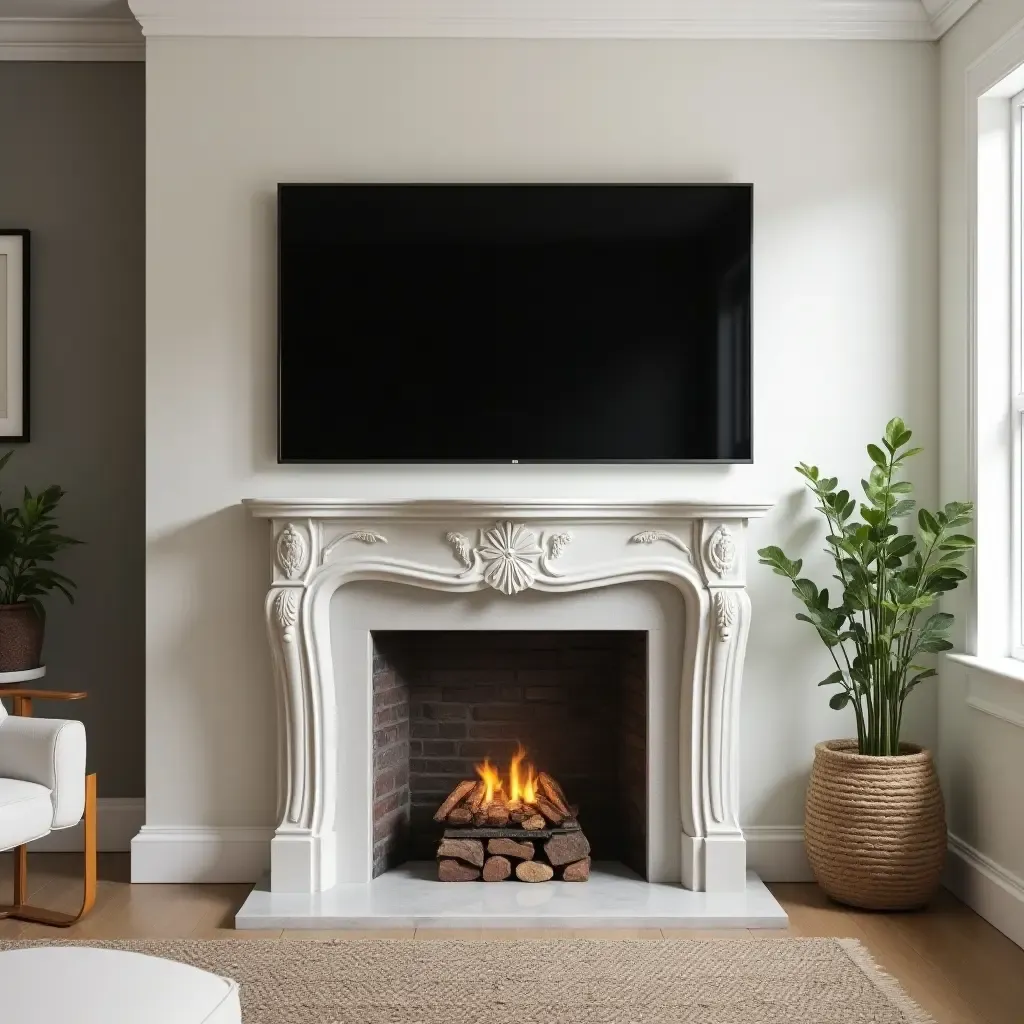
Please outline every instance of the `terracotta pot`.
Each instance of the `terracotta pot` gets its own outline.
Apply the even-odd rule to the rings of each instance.
[[[858,754],[855,740],[839,740],[817,744],[807,793],[805,812],[805,839],[807,854],[818,883],[830,897],[845,904],[868,909],[897,910],[918,908],[926,905],[938,887],[945,857],[947,837],[943,800],[931,753],[911,744],[901,744],[901,756],[879,757]]]
[[[25,603],[0,604],[0,672],[20,671],[39,667],[40,663],[44,629],[44,623],[32,605]]]

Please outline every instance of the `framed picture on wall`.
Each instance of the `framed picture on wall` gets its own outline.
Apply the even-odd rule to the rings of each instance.
[[[0,229],[0,441],[29,441],[29,400],[30,240],[29,231],[18,229]]]

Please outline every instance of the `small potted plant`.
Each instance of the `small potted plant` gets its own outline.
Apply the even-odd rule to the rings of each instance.
[[[59,591],[73,604],[74,581],[50,567],[56,556],[67,547],[81,543],[76,539],[60,534],[55,519],[56,510],[65,492],[58,485],[51,485],[34,496],[26,487],[20,504],[7,508],[0,507],[0,672],[22,671],[39,667],[44,633],[45,615],[42,599],[52,591]],[[0,459],[1,470],[13,453],[9,452]]]
[[[962,561],[975,544],[962,530],[971,523],[973,504],[953,501],[934,513],[915,507],[911,483],[900,478],[907,461],[923,449],[907,447],[912,435],[900,418],[889,421],[881,445],[866,446],[873,465],[859,501],[812,465],[798,466],[827,525],[826,548],[835,565],[840,601],[832,605],[828,590],[801,576],[802,560],[792,560],[776,545],[759,549],[760,562],[793,582],[793,592],[805,609],[795,617],[814,627],[834,662],[835,670],[817,685],[838,688],[829,701],[834,710],[852,710],[858,738],[817,744],[804,810],[807,854],[818,882],[831,897],[846,904],[873,909],[909,909],[925,905],[938,886],[946,849],[944,806],[931,753],[901,739],[905,702],[916,687],[937,674],[934,667],[918,664],[919,658],[952,648],[947,636],[954,616],[931,609],[943,595],[968,577]],[[900,523],[916,512],[917,533],[901,531]]]

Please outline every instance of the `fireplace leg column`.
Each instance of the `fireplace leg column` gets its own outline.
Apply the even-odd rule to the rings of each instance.
[[[268,631],[278,683],[279,705],[278,775],[279,779],[278,825],[271,843],[271,891],[313,893],[334,887],[337,876],[336,835],[333,828],[333,812],[333,792],[324,762],[333,763],[332,728],[323,721],[332,711],[315,698],[311,684],[312,668],[306,654],[307,620],[307,589],[290,581],[273,587],[268,594],[266,608]]]
[[[710,590],[709,614],[703,636],[706,653],[701,700],[692,709],[697,713],[698,733],[703,739],[691,784],[697,787],[693,794],[695,836],[682,836],[682,885],[696,891],[721,892],[744,892],[746,885],[746,845],[739,822],[740,690],[750,615],[750,601],[743,587],[712,586]],[[711,565],[720,576],[727,574],[732,565],[732,556]],[[711,538],[722,535],[720,529]]]
[[[336,837],[334,832],[316,836],[307,831],[290,829],[285,826],[279,826],[271,843],[271,892],[317,892],[332,888],[336,881]]]

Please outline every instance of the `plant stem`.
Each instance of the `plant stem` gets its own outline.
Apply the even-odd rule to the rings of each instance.
[[[886,486],[882,520],[879,532],[880,540],[875,552],[876,574],[874,655],[873,659],[875,684],[877,688],[877,706],[880,712],[877,734],[872,737],[874,753],[884,755],[888,753],[890,748],[891,700],[890,690],[891,664],[891,640],[883,656],[881,648],[885,622],[884,600],[887,592],[886,567],[888,552],[887,530],[891,522],[890,512],[892,473],[893,469],[892,454],[887,465]]]
[[[847,676],[850,680],[852,701],[855,714],[858,736],[858,749],[863,751],[865,730],[864,713],[861,703],[861,699],[856,690],[856,685],[851,664],[844,644],[841,640],[838,645],[843,655],[843,659],[847,667]],[[826,519],[827,524],[830,534],[836,536],[845,536],[843,525],[838,519],[834,521],[825,503],[819,500],[818,508]],[[842,582],[845,592],[849,582],[841,557],[835,557],[835,548],[830,546],[833,553],[833,559]],[[839,671],[843,671],[833,650],[830,646],[829,651]]]

